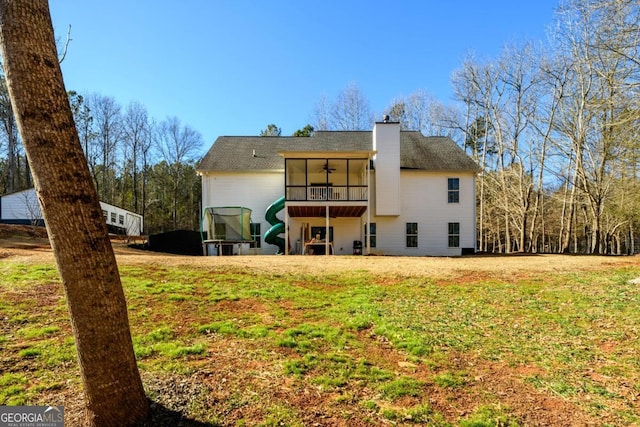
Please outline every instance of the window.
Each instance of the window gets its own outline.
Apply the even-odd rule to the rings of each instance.
[[[460,223],[448,223],[448,247],[452,248],[456,248],[460,247]]]
[[[116,216],[117,216],[115,212],[110,213],[111,223],[116,223]]]
[[[105,222],[108,221],[108,212],[106,210],[102,210],[102,212]]]
[[[124,215],[119,215],[118,217],[118,221],[119,225],[124,225]]]
[[[459,203],[459,178],[448,178],[448,203]]]
[[[418,223],[406,223],[406,247],[418,247]]]
[[[250,231],[254,241],[250,243],[250,247],[253,248],[261,248],[261,224],[259,223],[251,223],[250,226]]]
[[[370,235],[370,241],[369,243],[371,248],[376,248],[376,223],[370,223],[369,227]],[[367,234],[367,224],[364,225],[364,230],[365,240],[366,242]]]

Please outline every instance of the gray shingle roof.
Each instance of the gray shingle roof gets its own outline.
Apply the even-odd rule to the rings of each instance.
[[[298,137],[222,136],[217,139],[197,167],[199,172],[216,171],[239,171],[284,170],[284,159],[278,152],[336,152],[337,157],[341,151],[372,151],[372,131],[323,131],[314,133],[313,137]],[[402,131],[400,135],[401,168],[421,170],[448,171],[477,171],[479,167],[448,137],[426,137],[416,131]]]

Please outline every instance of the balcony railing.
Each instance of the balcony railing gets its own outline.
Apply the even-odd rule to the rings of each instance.
[[[286,199],[289,201],[366,201],[368,194],[366,185],[346,186],[297,186],[291,185],[286,187]]]

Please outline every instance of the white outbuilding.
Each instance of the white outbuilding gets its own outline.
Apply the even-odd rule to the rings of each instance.
[[[40,225],[44,225],[41,211],[34,188],[29,188],[0,196],[0,223],[11,224]],[[110,233],[115,234],[133,236],[139,236],[143,234],[143,216],[125,209],[101,201],[100,203],[104,219],[108,227]]]

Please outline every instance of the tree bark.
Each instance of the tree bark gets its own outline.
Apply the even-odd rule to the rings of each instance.
[[[94,426],[132,425],[145,419],[148,407],[134,355],[125,300],[114,254],[110,243],[97,196],[79,140],[59,66],[48,4],[46,0],[0,0],[0,42],[6,76],[13,107],[34,177],[34,182],[68,303],[86,401],[86,424]]]

